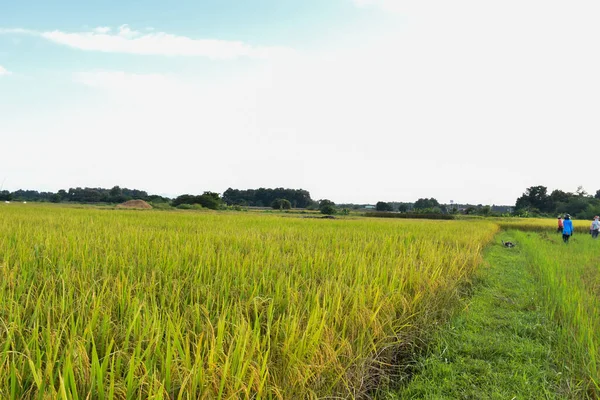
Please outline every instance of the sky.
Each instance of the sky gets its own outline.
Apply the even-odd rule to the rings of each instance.
[[[30,189],[52,191],[72,187],[129,187],[167,196],[263,187],[304,188],[316,199],[328,198],[337,203],[374,203],[378,201],[412,201],[422,197],[434,197],[443,203],[510,204],[531,185],[574,192],[580,185],[593,194],[600,187],[598,150],[600,97],[600,1],[511,0],[497,1],[465,0],[127,0],[0,0],[0,182],[5,190]]]

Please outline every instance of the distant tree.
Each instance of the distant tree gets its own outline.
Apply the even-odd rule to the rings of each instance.
[[[186,194],[187,195],[182,195],[173,200],[172,205],[173,207],[177,207],[184,204],[191,205],[200,205],[205,208],[213,209],[215,210],[221,208],[222,204],[222,200],[219,194],[214,192],[205,192],[201,195],[197,196]]]
[[[121,188],[116,186],[111,189],[99,188],[83,188],[79,187],[75,188],[71,188],[67,191],[61,188],[57,193],[49,192],[39,192],[35,190],[26,190],[20,189],[9,194],[12,200],[18,201],[37,202],[56,202],[99,203],[110,202],[108,203],[122,202],[134,198],[143,200],[147,200],[148,196],[147,192],[141,190]],[[8,192],[3,191],[2,197],[6,197]],[[171,200],[165,198],[167,202]]]
[[[133,199],[131,198],[133,197],[125,196],[122,189],[118,186],[114,186],[113,188],[109,190],[108,195],[108,201],[112,203],[122,203],[128,200],[129,200]]]
[[[590,204],[590,199],[583,198],[578,196],[573,196],[568,202],[564,203],[559,203],[557,209],[554,211],[563,214],[568,213],[572,216],[578,217],[587,209]]]
[[[561,190],[556,189],[555,188],[550,195],[550,199],[552,203],[557,204],[555,203],[566,202],[568,201],[570,196],[569,193],[567,193]]]
[[[578,186],[576,191],[576,195],[580,197],[584,197],[588,196],[588,194],[584,189],[582,185]]]
[[[114,186],[109,192],[110,196],[113,197],[121,196],[123,193],[122,189],[118,186]]]
[[[553,209],[553,205],[551,200],[547,193],[547,188],[544,186],[533,186],[526,189],[525,193],[517,199],[515,206],[516,211],[523,210],[538,210],[541,212],[551,212]]]
[[[68,201],[69,197],[68,193],[63,189],[62,189],[58,191],[57,194],[60,198],[60,201]]]
[[[176,198],[172,201],[172,206],[174,207],[178,207],[178,206],[183,204],[187,204],[192,205],[190,204],[195,204],[195,200],[196,196],[185,194],[186,195],[181,195]]]
[[[553,215],[568,213],[572,216],[579,218],[590,218],[597,214],[600,210],[600,190],[597,191],[594,196],[589,195],[580,185],[574,193],[562,191],[558,189],[554,190],[548,196],[546,187],[542,186],[534,186],[527,189],[516,201],[514,213],[523,216],[534,216],[538,214],[555,214]]]
[[[376,203],[376,211],[385,211],[385,212],[389,211],[393,211],[393,207],[389,203],[380,201]]]
[[[439,207],[440,205],[438,201],[434,198],[419,198],[415,203],[413,207],[416,210],[420,210],[431,209],[435,207]]]
[[[284,210],[288,210],[292,208],[291,202],[289,200],[285,199],[277,199],[272,202],[271,206],[273,209]]]
[[[222,203],[222,199],[218,193],[206,191],[202,195],[197,197],[197,200],[195,204],[199,204],[203,207],[215,210],[221,208]]]
[[[481,206],[483,207],[479,208],[478,213],[479,214],[483,216],[489,216],[491,213],[491,206],[487,205],[485,206]]]
[[[228,205],[269,206],[277,199],[285,199],[289,201],[294,208],[308,208],[313,202],[308,191],[301,189],[271,188],[265,188],[242,190],[228,188],[223,194],[223,201]]]
[[[170,199],[166,197],[158,195],[149,195],[147,201],[149,201],[153,203],[153,204],[164,203],[169,203],[170,201]]]
[[[399,212],[406,212],[410,209],[409,208],[408,204],[404,203],[402,203],[398,204],[398,208],[397,206]]]
[[[319,209],[322,214],[328,215],[332,215],[336,213],[337,211],[336,206],[335,208],[335,203],[329,200],[325,199],[319,201]]]
[[[12,200],[12,194],[8,191],[6,190],[4,190],[0,192],[0,201],[8,201]]]
[[[473,214],[476,212],[476,208],[473,206],[469,206],[464,210],[464,214],[468,215]]]

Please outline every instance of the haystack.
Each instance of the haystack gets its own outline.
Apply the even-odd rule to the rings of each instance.
[[[116,208],[135,209],[152,209],[152,206],[145,201],[141,200],[130,200],[116,206]]]

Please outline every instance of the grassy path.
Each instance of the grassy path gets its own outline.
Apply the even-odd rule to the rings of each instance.
[[[562,389],[566,378],[561,374],[563,368],[556,368],[552,347],[555,337],[552,325],[546,318],[544,310],[540,309],[536,283],[526,265],[526,259],[521,247],[507,249],[500,244],[500,240],[511,240],[510,234],[503,232],[496,238],[497,242],[488,249],[485,256],[486,264],[477,276],[473,295],[460,313],[439,333],[426,358],[419,361],[419,371],[408,385],[398,392],[380,397],[387,399],[538,399],[570,398],[568,391]]]

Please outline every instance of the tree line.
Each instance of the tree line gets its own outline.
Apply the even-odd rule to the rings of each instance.
[[[156,195],[149,195],[146,191],[134,189],[122,188],[115,186],[111,189],[99,188],[83,188],[79,187],[66,190],[62,189],[56,192],[41,192],[34,190],[19,190],[11,192],[5,190],[0,192],[0,201],[50,202],[57,203],[63,202],[86,203],[108,203],[116,204],[135,199],[154,202],[170,202],[169,198]]]
[[[582,219],[591,219],[596,215],[600,215],[600,190],[597,190],[594,195],[587,193],[580,185],[575,192],[567,192],[557,189],[548,194],[548,187],[539,185],[527,188],[523,194],[517,200],[515,206],[515,214],[521,216],[555,216],[568,213],[572,216]]]
[[[135,199],[147,201],[155,205],[163,205],[184,208],[192,206],[213,209],[229,207],[269,207],[282,210],[294,208],[305,208],[319,210],[326,215],[341,212],[347,213],[352,209],[363,209],[369,205],[346,204],[337,204],[327,199],[315,201],[306,189],[264,188],[242,190],[229,188],[222,194],[207,191],[200,195],[184,194],[173,199],[156,195],[149,195],[146,191],[115,186],[110,189],[102,188],[77,187],[66,190],[62,189],[57,192],[42,192],[34,190],[0,191],[0,201],[99,203],[116,204]],[[486,216],[493,215],[505,215],[509,212],[517,216],[545,216],[569,213],[574,217],[588,219],[600,214],[600,189],[593,196],[580,187],[574,192],[567,192],[557,189],[549,193],[547,187],[539,185],[530,187],[517,199],[513,210],[506,206],[442,204],[434,198],[420,198],[413,203],[378,201],[374,207],[376,211],[387,212],[438,214],[473,214]]]
[[[304,208],[318,208],[320,204],[312,199],[309,192],[303,189],[295,189],[277,188],[273,189],[265,188],[242,190],[229,188],[223,194],[207,191],[200,195],[187,194],[181,195],[173,199],[156,195],[149,195],[146,191],[135,189],[121,188],[115,185],[112,189],[100,188],[79,187],[66,190],[62,189],[57,192],[42,192],[34,190],[0,191],[0,201],[48,202],[59,203],[65,202],[82,203],[99,203],[116,204],[135,199],[147,201],[154,204],[159,203],[167,204],[174,207],[197,206],[212,209],[218,209],[227,206],[240,206],[271,207],[277,209]]]
[[[305,208],[309,207],[315,203],[311,198],[310,194],[307,190],[299,189],[293,189],[277,188],[271,189],[265,188],[242,190],[228,188],[223,194],[223,201],[228,205],[248,206],[257,207],[269,207],[278,206],[282,204],[280,200],[288,200],[290,208]]]

